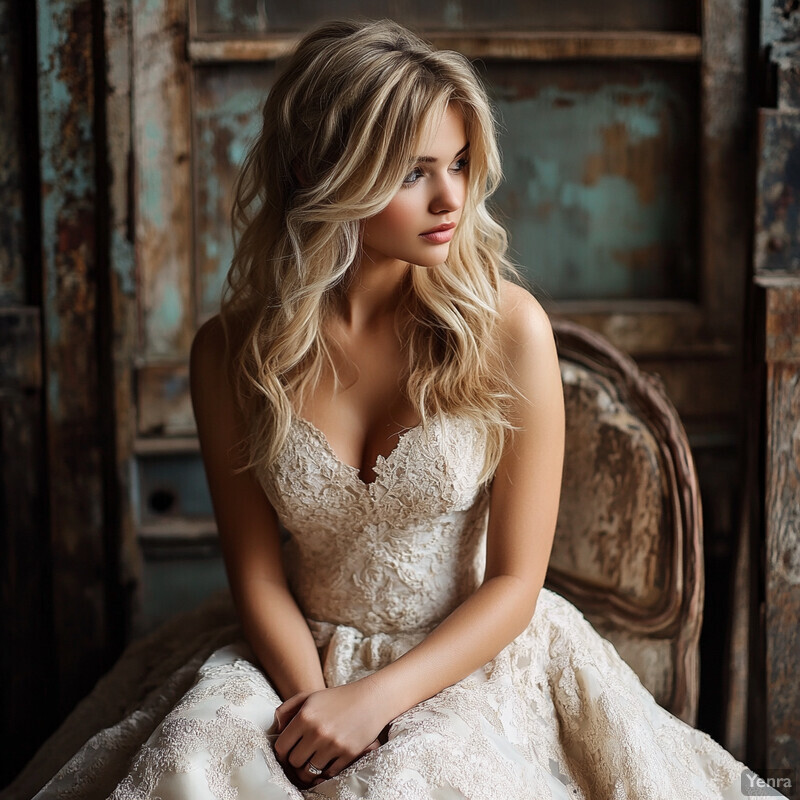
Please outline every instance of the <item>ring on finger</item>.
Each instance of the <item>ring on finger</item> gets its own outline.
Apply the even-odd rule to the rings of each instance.
[[[308,772],[313,775],[317,776],[322,774],[323,770],[317,767],[309,760],[306,765]]]

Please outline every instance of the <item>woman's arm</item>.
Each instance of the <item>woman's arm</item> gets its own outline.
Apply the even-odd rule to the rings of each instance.
[[[524,398],[515,404],[511,421],[518,427],[501,459],[492,485],[487,536],[487,563],[483,585],[445,619],[421,644],[370,678],[385,699],[387,713],[398,714],[483,666],[525,629],[532,617],[544,581],[552,547],[560,497],[564,447],[564,401],[558,358],[549,319],[539,304],[527,291],[506,283],[502,305],[504,348],[514,382]]]
[[[276,742],[276,752],[298,766],[310,757],[318,767],[337,756],[327,774],[335,774],[396,716],[483,666],[525,629],[532,617],[550,557],[559,505],[564,445],[564,401],[558,359],[549,319],[537,301],[523,289],[508,284],[504,285],[501,310],[504,350],[515,382],[524,399],[515,404],[511,421],[518,427],[502,457],[493,481],[487,537],[487,565],[483,584],[418,645],[390,665],[369,676],[351,684],[310,695]]]
[[[274,509],[249,471],[235,475],[236,453],[244,432],[244,425],[237,407],[225,358],[225,342],[221,321],[216,316],[199,328],[192,346],[190,367],[191,393],[200,444],[231,590],[247,639],[277,692],[284,699],[301,692],[321,689],[325,686],[317,650],[306,622],[287,586],[281,560],[280,536]]]

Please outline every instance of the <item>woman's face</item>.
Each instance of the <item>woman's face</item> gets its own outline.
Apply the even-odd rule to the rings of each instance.
[[[437,266],[446,260],[455,229],[460,220],[468,183],[467,173],[469,153],[463,117],[457,107],[450,105],[438,126],[430,125],[421,134],[415,164],[404,180],[403,184],[386,208],[364,222],[362,244],[365,259],[376,263],[397,261],[424,266]]]

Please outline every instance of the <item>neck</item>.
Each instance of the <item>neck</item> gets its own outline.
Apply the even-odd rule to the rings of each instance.
[[[387,318],[393,318],[398,307],[403,279],[409,266],[398,260],[388,260],[374,261],[362,253],[361,262],[355,267],[351,280],[343,297],[340,313],[342,323],[353,332],[374,326]]]

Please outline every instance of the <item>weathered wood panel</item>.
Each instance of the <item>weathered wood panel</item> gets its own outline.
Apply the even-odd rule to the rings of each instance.
[[[776,96],[776,107],[780,111],[800,110],[800,44],[796,42],[779,43],[772,46],[770,54],[770,61],[777,69],[775,92]]]
[[[174,453],[138,458],[138,481],[141,504],[138,511],[143,525],[171,520],[209,520],[214,516],[207,487],[202,460],[199,453]]]
[[[27,389],[38,390],[42,387],[40,317],[40,310],[35,307],[5,307],[0,308],[0,392],[22,392]]]
[[[766,359],[771,362],[789,362],[800,363],[800,280],[795,277],[785,279],[775,278],[768,281],[762,279],[761,285],[767,286],[766,297],[766,311],[764,344]]]
[[[57,725],[53,651],[52,604],[42,381],[41,314],[34,239],[36,220],[29,197],[37,182],[36,154],[26,151],[35,123],[34,107],[36,82],[35,15],[32,9],[12,0],[0,0],[0,215],[0,595],[0,676],[0,739],[3,743],[3,757],[0,761],[0,785],[6,784],[30,757],[43,738]]]
[[[20,98],[22,66],[19,7],[9,0],[0,0],[0,118],[0,200],[3,210],[0,220],[0,305],[23,304],[27,301],[23,259],[25,249],[24,243],[25,229],[23,198],[23,122]]]
[[[425,33],[425,38],[438,48],[456,50],[473,59],[516,59],[528,61],[543,61],[573,59],[660,59],[698,61],[702,54],[702,43],[699,35],[688,33],[597,31],[576,30],[540,32],[515,30],[477,33],[470,31]],[[269,61],[287,56],[299,41],[300,33],[266,33],[254,38],[212,38],[194,39],[189,42],[189,58],[195,64],[230,62]]]
[[[796,772],[800,759],[800,685],[797,680],[797,667],[800,662],[800,502],[800,312],[800,257],[797,196],[800,185],[800,114],[797,110],[798,38],[800,31],[800,12],[797,5],[770,0],[761,5],[761,44],[769,60],[767,74],[777,76],[776,86],[764,86],[764,103],[777,102],[778,109],[759,108],[759,152],[755,241],[754,245],[756,320],[764,353],[756,353],[763,366],[765,440],[758,455],[763,457],[764,473],[763,519],[765,546],[765,612],[762,622],[766,639],[766,663],[762,665],[765,699],[759,721],[766,727],[765,766],[770,769],[791,768]]]
[[[800,761],[800,692],[797,680],[797,667],[800,662],[800,506],[800,372],[796,363],[772,363],[768,369],[767,428],[767,552],[766,613],[767,635],[767,706],[768,762],[770,768],[795,767]],[[800,337],[800,327],[795,335]]]
[[[58,706],[63,713],[89,690],[107,662],[107,643],[102,416],[98,403],[97,282],[94,117],[93,5],[89,0],[37,0],[41,174],[45,375],[47,428],[56,645],[53,656],[59,665]]]
[[[771,46],[778,42],[785,41],[797,41],[800,36],[800,7],[792,2],[788,3],[784,0],[764,0],[760,5],[761,18],[760,37],[762,47]]]
[[[755,269],[759,274],[773,273],[777,274],[800,273],[800,197],[797,190],[800,185],[800,114],[762,108],[759,112],[759,129],[760,165],[758,173],[755,252]]]
[[[513,254],[533,284],[555,299],[697,298],[696,208],[693,188],[697,167],[697,77],[693,66],[578,62],[537,65],[488,62],[484,72],[501,119],[500,141],[506,178],[495,199],[510,230]]]
[[[735,429],[741,409],[741,389],[740,362],[738,358],[716,356],[687,358],[651,358],[646,356],[637,359],[638,366],[655,375],[661,382],[667,395],[679,411],[682,419],[690,431],[703,429],[717,433],[727,430],[731,438],[735,438]]]
[[[533,283],[553,298],[696,297],[695,208],[689,201],[697,163],[695,140],[690,131],[696,125],[695,78],[671,66],[665,74],[645,68],[604,66],[599,79],[597,66],[528,67],[527,65],[489,65],[486,73],[504,119],[503,148],[507,181],[496,198],[510,227],[516,257]],[[216,69],[198,68],[195,77],[194,108],[195,216],[198,301],[202,315],[214,313],[232,253],[229,230],[230,188],[248,138],[258,131],[260,102],[268,89],[272,71],[263,67],[219,65]]]
[[[138,436],[179,436],[194,435],[196,428],[191,404],[188,362],[144,366],[137,371],[137,383]]]
[[[696,187],[702,213],[702,224],[700,229],[701,269],[699,276],[703,305],[708,317],[708,335],[719,337],[728,342],[736,353],[741,354],[742,320],[747,273],[749,266],[749,235],[752,204],[750,174],[746,167],[745,153],[751,152],[752,128],[747,83],[748,45],[748,3],[744,0],[705,0],[702,4],[703,59],[701,72],[702,92],[701,122],[703,155]]]
[[[0,308],[0,553],[0,586],[2,590],[2,606],[0,612],[0,675],[0,729],[4,751],[0,773],[0,784],[5,784],[25,762],[56,722],[53,660],[53,642],[49,560],[50,547],[46,495],[44,444],[43,438],[40,309],[35,307]]]
[[[485,29],[489,30],[530,28],[539,30],[576,29],[594,30],[599,29],[696,31],[699,5],[695,2],[677,2],[665,3],[658,0],[644,0],[634,3],[623,0],[606,0],[602,3],[585,0],[556,4],[543,0],[506,0],[502,3],[492,3],[485,0],[458,0],[446,3],[432,3],[420,0],[340,0],[333,6],[313,0],[266,4],[257,0],[193,0],[197,31],[201,33],[245,33],[305,29],[332,16],[342,17],[393,18],[405,24],[424,29]]]
[[[542,296],[542,302],[550,313],[560,314],[607,337],[625,352],[636,357],[655,357],[666,354],[675,354],[688,358],[729,357],[734,351],[733,344],[711,330],[712,321],[699,302],[668,300],[615,300],[555,301]]]
[[[141,573],[141,561],[136,535],[133,510],[134,479],[132,450],[136,427],[136,415],[133,373],[134,359],[138,351],[138,301],[134,254],[134,244],[131,165],[132,161],[131,77],[131,12],[129,0],[104,0],[104,40],[106,55],[105,93],[109,264],[107,275],[108,327],[112,340],[109,346],[111,365],[111,396],[109,401],[113,408],[115,478],[109,482],[113,498],[114,560],[118,570],[115,582],[117,611],[120,619],[120,638],[126,638],[133,612],[129,593],[134,592]]]
[[[144,359],[187,357],[195,325],[195,316],[192,302],[191,197],[190,71],[186,56],[187,21],[185,0],[134,0],[131,9],[133,60],[133,122],[135,181],[136,258],[141,294],[141,353]]]
[[[262,106],[274,78],[274,64],[235,66],[220,65],[214,69],[204,68],[195,70],[193,100],[193,190],[196,305],[200,322],[219,311],[222,287],[233,255],[230,221],[233,182],[248,146],[260,129]]]
[[[765,455],[766,621],[766,708],[767,764],[769,769],[796,768],[800,761],[800,686],[797,680],[797,670],[800,660],[800,483],[800,326],[800,278],[778,280],[759,277],[758,282],[765,292],[766,432]]]
[[[703,338],[727,344],[729,352],[724,375],[707,361],[710,370],[704,377],[696,368],[697,393],[710,397],[715,394],[722,414],[705,416],[709,428],[720,430],[724,424],[729,436],[739,439],[742,430],[741,415],[744,406],[742,372],[745,296],[750,263],[750,233],[752,226],[752,98],[748,89],[751,60],[752,5],[745,0],[705,0],[701,5],[701,32],[703,41],[701,126],[703,151],[697,189],[703,218],[700,230],[702,304],[707,317]],[[729,641],[727,630],[719,630],[736,611],[736,604],[749,601],[745,586],[741,591],[709,597],[707,605],[709,626],[717,628],[704,633],[705,641],[717,641],[713,650],[704,650],[704,689],[709,686],[706,717],[716,728],[705,728],[727,745],[732,719],[723,730],[727,685],[724,653]],[[738,508],[725,520],[715,516],[707,531],[712,548],[708,552],[707,566],[721,570],[735,551],[740,522]],[[724,498],[740,489],[738,478],[742,449],[738,449],[722,468],[734,472],[724,489]],[[720,469],[711,461],[705,471],[714,480]],[[739,607],[738,620],[752,609]],[[717,581],[726,587],[728,580],[723,573]],[[745,661],[750,645],[745,641]],[[703,464],[697,463],[702,476]]]

